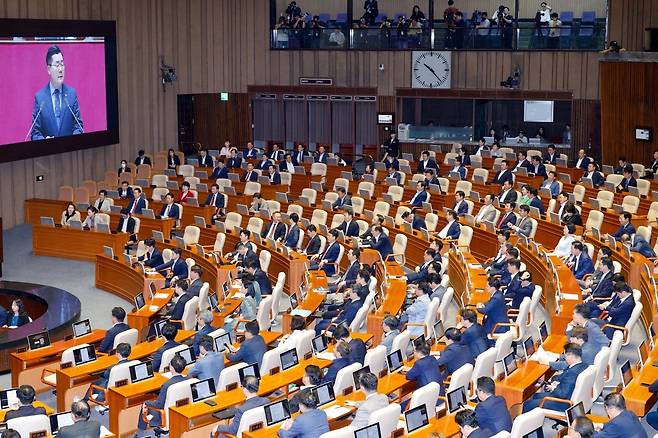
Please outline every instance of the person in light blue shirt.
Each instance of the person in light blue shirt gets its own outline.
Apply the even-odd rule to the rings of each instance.
[[[201,380],[212,378],[216,388],[219,381],[219,376],[224,368],[224,358],[223,354],[213,350],[214,339],[209,336],[203,336],[199,343],[200,352],[196,363],[189,371],[188,376],[194,378]]]
[[[310,389],[303,389],[299,395],[299,406],[301,414],[294,419],[287,419],[282,425],[278,433],[279,438],[318,438],[323,434],[329,431],[329,427],[327,415],[324,411],[317,408],[318,402],[316,394]]]
[[[425,319],[430,302],[429,294],[429,285],[423,281],[416,289],[415,292],[417,297],[414,301],[403,313],[401,317],[401,323],[408,323],[421,324],[419,325],[409,326],[408,329],[414,338],[424,333],[424,328],[423,324]]]

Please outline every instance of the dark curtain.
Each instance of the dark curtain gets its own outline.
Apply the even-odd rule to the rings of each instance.
[[[255,99],[252,101],[253,109],[253,121],[254,125],[253,132],[255,141],[282,141],[284,137],[283,101],[274,99]]]

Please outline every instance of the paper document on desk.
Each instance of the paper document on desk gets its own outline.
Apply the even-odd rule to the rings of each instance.
[[[235,298],[240,299],[244,298],[245,295],[243,293],[237,292],[235,293],[234,293],[232,297]]]
[[[301,316],[305,318],[311,315],[313,313],[309,310],[301,309],[295,309],[291,311],[291,316]]]
[[[160,310],[160,307],[155,305],[150,305],[149,307],[149,311],[154,312],[156,312]]]
[[[335,358],[334,354],[330,352],[319,352],[321,353],[317,353],[316,356],[319,359],[324,360],[333,361]]]
[[[561,293],[561,295],[560,295],[562,299],[571,300],[576,300],[580,299],[580,298],[579,294]]]
[[[481,264],[477,264],[473,263],[468,265],[471,269],[478,269],[482,268],[482,265]]]
[[[165,299],[169,298],[169,294],[163,293],[157,293],[154,295],[154,299]]]
[[[105,426],[101,425],[100,430],[100,436],[103,437],[112,437],[114,436]]]
[[[324,410],[328,418],[332,419],[340,417],[347,414],[351,412],[351,409],[338,405],[334,405],[325,409]]]

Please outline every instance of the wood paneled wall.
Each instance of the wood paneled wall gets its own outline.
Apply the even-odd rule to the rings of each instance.
[[[132,159],[139,148],[152,152],[177,145],[176,94],[194,94],[219,92],[246,93],[248,85],[297,85],[299,76],[330,76],[337,86],[358,87],[376,87],[380,96],[393,96],[396,88],[410,86],[410,52],[373,52],[269,51],[269,1],[260,0],[0,0],[0,17],[15,18],[117,20],[120,124],[121,143],[117,145],[4,164],[0,164],[0,213],[7,228],[23,221],[23,199],[36,196],[51,197],[56,195],[58,186],[64,184],[77,185],[84,179],[101,179],[105,170],[116,166],[122,158]],[[460,88],[496,88],[517,63],[523,71],[522,89],[572,90],[576,99],[598,99],[598,54],[569,52],[557,53],[514,53],[468,52],[453,54],[453,86]],[[641,46],[641,27],[658,19],[658,7],[653,0],[611,0],[613,36],[630,48]],[[178,82],[163,92],[158,80],[160,56],[177,70]],[[45,182],[36,183],[34,177],[42,174],[46,176]],[[377,68],[379,63],[386,65],[382,73]]]
[[[194,139],[207,148],[221,148],[224,141],[229,138],[233,144],[243,146],[247,141],[251,141],[251,128],[250,124],[251,116],[251,110],[249,97],[248,93],[234,93],[229,95],[229,101],[221,101],[218,94],[194,94]]]

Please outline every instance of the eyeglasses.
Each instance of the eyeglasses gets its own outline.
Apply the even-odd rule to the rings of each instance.
[[[64,68],[65,66],[64,62],[63,61],[52,64],[48,64],[48,66],[49,66],[57,68]]]

